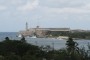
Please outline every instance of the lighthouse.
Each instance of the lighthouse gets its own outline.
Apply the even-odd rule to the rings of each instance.
[[[26,21],[26,31],[28,31],[28,23]]]

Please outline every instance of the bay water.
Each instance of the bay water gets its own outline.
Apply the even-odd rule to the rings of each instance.
[[[28,43],[39,46],[49,46],[54,48],[55,49],[67,48],[66,47],[66,41],[68,40],[64,40],[52,38],[29,38],[27,37],[26,39],[27,43]],[[19,32],[0,32],[0,41],[1,41],[5,40],[5,37],[8,37],[13,40],[20,40],[21,38],[16,36],[20,35],[17,33]],[[73,40],[79,44],[78,47],[83,48],[81,47],[85,47],[85,49],[88,49],[88,45],[87,47],[88,43],[90,44],[90,40],[87,40],[81,39],[79,40]]]

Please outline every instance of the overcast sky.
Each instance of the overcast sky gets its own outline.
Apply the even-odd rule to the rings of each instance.
[[[0,32],[13,32],[23,30],[25,29],[25,23],[28,22],[29,26],[29,28],[36,27],[38,24],[41,27],[48,27],[48,28],[52,27],[55,28],[53,27],[57,28],[55,27],[60,28],[64,28],[79,29],[90,29],[90,0],[0,0]]]

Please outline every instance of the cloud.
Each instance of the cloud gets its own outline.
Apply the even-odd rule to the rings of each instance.
[[[45,11],[49,13],[74,13],[74,14],[79,14],[79,13],[90,13],[90,0],[87,0],[85,1],[85,0],[82,1],[82,0],[49,0],[50,2],[53,2],[53,6],[55,2],[60,5],[58,5],[59,7],[51,7],[46,5],[46,6],[44,6],[42,8]],[[60,7],[61,5],[62,7]],[[57,6],[57,5],[56,5]]]
[[[39,0],[42,2],[40,3],[42,6],[46,6],[54,8],[61,8],[68,7],[66,8],[71,7],[75,8],[73,7],[77,8],[76,7],[78,8],[84,6],[85,4],[89,4],[90,2],[90,0],[44,0],[44,3],[43,0]]]
[[[0,11],[5,10],[8,8],[5,6],[0,5]]]
[[[10,0],[11,3],[15,5],[20,4],[24,3],[23,2],[22,0]]]
[[[85,9],[90,10],[90,3],[88,4],[87,4],[81,8]]]
[[[59,2],[63,3],[69,1],[67,0],[49,0],[47,1],[54,2]]]
[[[27,3],[25,5],[21,6],[18,7],[18,10],[24,12],[30,11],[38,7],[39,3],[39,1],[37,0],[35,0],[31,2],[30,1],[28,2],[27,0]]]
[[[68,1],[68,0],[63,0],[63,1],[62,0],[45,0],[45,1],[42,1],[42,0],[32,0],[32,1],[27,1],[27,3],[24,5],[18,7],[17,10],[26,13],[31,11],[37,8],[38,8],[37,12],[41,13],[42,11],[43,13],[57,13],[60,14],[60,13],[72,13],[72,14],[80,14],[80,13],[90,13],[90,4],[88,3],[87,5],[86,2],[88,2],[88,0],[86,2],[84,1],[81,2],[81,0],[78,1],[78,0],[75,1],[74,0],[72,1],[72,0]],[[58,4],[58,3],[63,3],[63,4],[60,4],[60,6],[62,6],[62,7],[52,7],[47,5],[45,6],[45,5],[43,5],[41,3],[44,3],[45,2],[46,5],[46,2],[45,1],[47,1],[47,4],[52,5],[52,3],[49,2],[55,2],[55,3],[53,3],[54,6],[56,3]],[[79,5],[79,4],[81,4]],[[20,0],[19,0],[20,1]],[[39,5],[40,4],[40,5]],[[56,6],[57,6],[57,5]],[[58,5],[59,6],[59,5]]]
[[[88,9],[85,8],[87,7],[76,8],[70,7],[58,8],[45,7],[41,7],[41,8],[44,12],[51,13],[72,13],[76,14],[83,13],[90,13],[90,10]],[[89,6],[89,8],[90,8],[90,7]]]

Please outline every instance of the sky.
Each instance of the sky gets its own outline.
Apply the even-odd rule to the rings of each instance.
[[[90,0],[0,0],[0,32],[19,32],[17,31],[23,30],[25,29],[25,25],[27,21],[28,23],[29,28],[33,28],[37,26],[38,25],[42,28],[66,28],[77,29],[81,29],[90,30]]]

